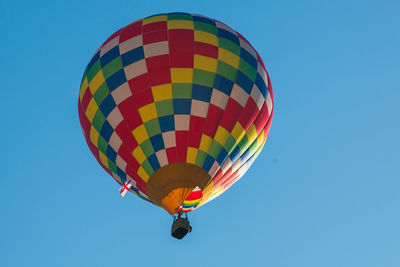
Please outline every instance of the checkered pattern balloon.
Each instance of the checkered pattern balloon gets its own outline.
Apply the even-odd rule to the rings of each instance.
[[[244,174],[259,154],[267,138],[273,113],[272,87],[265,67],[259,55],[244,37],[223,23],[203,16],[183,13],[168,13],[148,17],[134,22],[112,34],[93,56],[84,73],[81,84],[78,103],[79,117],[85,138],[91,151],[103,168],[121,185],[130,182],[129,191],[148,201],[165,209],[171,214],[178,212],[184,203],[193,203],[190,209],[197,208],[224,192]],[[193,202],[200,190],[202,198]]]

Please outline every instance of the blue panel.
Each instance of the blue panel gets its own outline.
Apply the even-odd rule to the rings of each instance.
[[[203,164],[202,168],[207,172],[211,169],[212,166],[215,161],[215,159],[209,155],[207,154],[206,158]]]
[[[107,53],[100,57],[101,65],[103,67],[116,58],[120,55],[119,52],[119,46],[116,46],[107,52]]]
[[[126,53],[121,55],[123,66],[127,66],[133,63],[145,58],[144,55],[144,51],[142,46],[141,46]]]
[[[159,135],[156,135],[150,138],[150,141],[153,147],[156,152],[165,148],[164,145],[163,139],[161,134],[157,134]]]
[[[105,121],[103,124],[102,128],[100,132],[100,134],[107,142],[109,141],[111,136],[114,131],[114,130],[110,124],[109,125],[108,121]]]
[[[193,84],[192,89],[192,98],[198,100],[206,102],[210,102],[212,90],[212,88],[195,84]]]
[[[218,36],[221,37],[222,37],[231,41],[237,44],[241,43],[239,42],[239,38],[237,36],[226,30],[221,28],[218,28]]]
[[[147,159],[152,167],[154,171],[155,171],[160,168],[160,166],[157,158],[155,154],[152,154],[152,155],[147,158]]]
[[[117,153],[115,152],[111,146],[108,146],[107,148],[106,155],[108,158],[109,159],[114,163],[116,162]]]
[[[214,26],[216,25],[214,21],[210,19],[204,17],[198,16],[193,15],[193,17],[192,15],[193,21],[206,23]]]
[[[103,101],[100,105],[99,107],[104,116],[107,117],[116,106],[116,105],[113,98],[111,94],[109,94]]]
[[[249,94],[250,94],[254,84],[247,76],[240,71],[238,71],[236,77],[235,82],[243,89]]]
[[[230,155],[230,158],[232,162],[232,165],[238,158],[239,160],[240,154],[240,149],[237,145]]]
[[[191,99],[173,99],[173,102],[174,114],[190,114],[191,110]]]
[[[240,57],[246,61],[248,63],[256,70],[257,70],[258,61],[248,52],[245,49],[241,48],[240,55]]]
[[[126,182],[126,173],[121,169],[117,166],[117,173],[120,178],[125,180]]]
[[[218,74],[216,74],[214,82],[214,88],[219,90],[223,92],[227,95],[229,96],[232,90],[234,83],[228,79]]]
[[[218,156],[216,160],[217,160],[217,162],[221,165],[223,164],[228,155],[227,151],[223,148],[222,149]]]
[[[159,117],[159,121],[161,130],[161,132],[165,132],[172,131],[175,129],[174,119],[173,115],[171,115],[167,116]]]
[[[88,72],[91,68],[96,62],[99,58],[100,56],[100,51],[98,51],[93,57],[89,63],[87,67]]]
[[[255,83],[264,97],[265,99],[267,91],[267,86],[264,81],[261,77],[259,73],[257,73],[256,79]]]
[[[111,92],[127,81],[126,78],[123,68],[115,73],[107,79],[106,78],[106,83],[110,91]]]

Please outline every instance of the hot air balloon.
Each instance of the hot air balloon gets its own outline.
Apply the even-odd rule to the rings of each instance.
[[[257,52],[243,36],[223,23],[205,16],[183,13],[169,13],[156,15],[135,21],[112,34],[97,50],[86,68],[81,83],[78,105],[79,118],[87,144],[99,163],[122,187],[121,191],[133,193],[145,200],[164,209],[171,215],[177,214],[184,232],[191,230],[181,215],[196,209],[220,195],[241,178],[259,154],[268,136],[273,112],[273,97],[271,84],[262,59]]]

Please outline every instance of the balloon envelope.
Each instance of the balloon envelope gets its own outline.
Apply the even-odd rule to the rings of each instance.
[[[272,87],[265,67],[259,55],[244,37],[223,23],[203,16],[183,13],[168,13],[148,17],[134,22],[112,34],[96,52],[84,72],[79,95],[78,112],[84,135],[90,149],[102,167],[120,184],[131,183],[129,191],[173,214],[181,210],[189,212],[223,193],[245,173],[260,152],[266,140],[272,119],[273,107]]]

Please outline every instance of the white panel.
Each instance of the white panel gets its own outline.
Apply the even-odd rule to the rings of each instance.
[[[119,41],[119,36],[115,37],[115,38],[111,40],[102,47],[100,52],[100,56],[103,56],[105,54],[113,48],[118,45]]]
[[[120,52],[121,55],[125,53],[138,47],[143,46],[142,35],[138,35],[119,44]]]
[[[146,63],[144,59],[143,59],[129,65],[125,67],[124,66],[124,70],[127,80],[130,80],[143,74],[147,73],[147,67]]]
[[[164,144],[165,148],[176,147],[176,145],[175,132],[173,131],[168,131],[170,132],[166,132],[162,133]]]
[[[126,82],[119,87],[113,91],[112,90],[111,94],[114,100],[117,105],[119,104],[131,96],[132,96],[132,94],[129,86]]]

